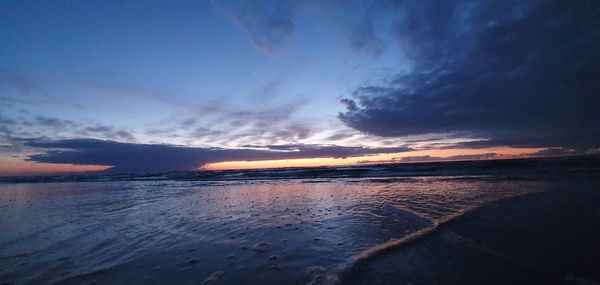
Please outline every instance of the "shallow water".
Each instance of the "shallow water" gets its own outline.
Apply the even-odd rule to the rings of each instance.
[[[400,244],[404,238],[424,233],[449,219],[494,200],[529,193],[550,190],[553,184],[535,179],[498,179],[486,176],[437,176],[407,178],[395,181],[374,182],[370,179],[343,178],[327,181],[311,179],[271,180],[242,180],[231,183],[182,181],[118,181],[71,183],[14,184],[0,185],[0,281],[20,283],[172,283],[187,284],[217,281],[230,284],[251,282],[260,284],[335,283],[338,275],[351,269],[354,263],[385,253],[386,249]]]
[[[368,263],[375,266],[411,242],[437,230],[440,226],[475,209],[505,198],[540,192],[569,191],[583,184],[594,189],[600,173],[600,158],[589,158],[501,161],[439,164],[396,165],[244,171],[167,173],[144,175],[110,175],[3,178],[0,188],[0,283],[35,284],[166,284],[333,284],[350,281]],[[424,272],[432,278],[437,273]],[[388,272],[374,268],[372,272]]]

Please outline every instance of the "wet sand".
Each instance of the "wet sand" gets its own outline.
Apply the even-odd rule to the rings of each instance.
[[[568,189],[509,198],[480,208],[455,219],[439,227],[435,232],[390,251],[383,255],[357,265],[340,277],[343,284],[600,284],[600,193],[595,182],[591,181],[579,189]]]
[[[304,183],[314,181],[268,181],[219,185],[190,182],[102,182],[5,185],[1,192],[0,222],[4,231],[0,239],[0,283],[31,284],[163,284],[173,282],[184,284],[220,283],[225,284],[314,284],[334,282],[347,269],[353,268],[356,260],[365,254],[376,259],[381,256],[379,249],[394,248],[388,242],[417,235],[469,210],[505,197],[550,190],[552,183],[548,181],[507,181],[489,177],[424,177],[390,183],[349,180],[333,182]]]
[[[375,166],[358,177],[338,177],[353,169],[327,170],[328,179],[313,176],[315,170],[301,170],[310,174],[282,180],[280,172],[270,171],[269,177],[231,180],[176,179],[142,180],[136,178],[48,183],[0,183],[0,284],[341,284],[598,284],[600,263],[600,160],[565,160],[507,161],[458,165]],[[412,176],[415,169],[421,169],[420,176]],[[240,173],[220,174],[226,178]]]

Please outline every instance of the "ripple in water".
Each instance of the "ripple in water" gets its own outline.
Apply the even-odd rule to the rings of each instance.
[[[544,183],[531,181],[500,181],[483,177],[475,179],[462,179],[442,177],[423,177],[388,181],[341,179],[330,182],[319,179],[240,182],[217,185],[185,181],[136,181],[0,185],[0,280],[4,282],[27,283],[164,283],[199,284],[236,283],[279,284],[283,283],[336,284],[341,276],[356,264],[377,256],[434,230],[439,225],[476,207],[499,199],[548,189]]]

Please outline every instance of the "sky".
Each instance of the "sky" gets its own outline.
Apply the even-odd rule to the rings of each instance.
[[[91,171],[131,172],[361,164],[366,163],[482,159],[557,155],[596,154],[600,152],[600,1],[310,1],[5,1],[0,1],[0,176]]]

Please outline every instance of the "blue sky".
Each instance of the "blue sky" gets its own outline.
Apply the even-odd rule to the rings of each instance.
[[[2,71],[6,77],[18,77],[29,90],[12,88],[2,95],[14,100],[11,112],[25,110],[35,117],[40,116],[83,123],[87,127],[108,126],[131,133],[140,142],[211,145],[210,141],[180,131],[182,137],[147,135],[148,131],[176,128],[178,122],[197,118],[200,127],[207,118],[207,109],[220,109],[217,116],[228,116],[230,112],[274,113],[287,108],[286,119],[273,115],[279,126],[261,131],[268,132],[291,125],[301,125],[305,128],[347,129],[334,118],[341,107],[337,99],[373,77],[403,68],[405,59],[393,52],[378,54],[353,49],[348,43],[345,29],[354,24],[343,18],[340,12],[327,10],[325,4],[304,4],[295,9],[293,34],[273,46],[261,47],[254,43],[251,35],[236,18],[236,13],[263,13],[251,11],[237,11],[235,4],[217,3],[205,1],[181,1],[168,4],[144,1],[134,2],[109,1],[87,2],[65,1],[60,3],[16,1],[3,3],[11,8],[3,10],[1,31],[5,38],[2,48]],[[70,128],[57,132],[64,137],[76,136],[75,129]],[[262,25],[252,22],[247,25]],[[277,144],[285,141],[270,141]]]
[[[560,91],[548,83],[571,79],[578,71],[592,75],[598,69],[581,63],[594,54],[588,48],[598,35],[597,28],[585,34],[579,26],[598,27],[591,14],[599,8],[591,2],[568,5],[557,2],[525,2],[491,1],[482,3],[419,1],[4,1],[0,2],[0,109],[3,155],[31,162],[31,154],[48,151],[31,147],[30,140],[98,139],[139,145],[160,144],[189,147],[239,149],[280,145],[379,148],[385,147],[440,148],[436,145],[487,141],[487,146],[547,148],[584,152],[596,149],[598,134],[593,128],[598,100],[587,95],[598,86],[591,79],[578,79],[577,88],[565,83]],[[547,66],[566,65],[553,75],[539,75]],[[555,106],[544,101],[554,101],[569,106],[564,114]],[[566,62],[551,58],[575,53],[580,54]],[[574,126],[581,126],[577,134],[568,131]],[[554,25],[537,14],[556,20]],[[568,93],[581,97],[574,103]],[[572,114],[585,114],[571,120]]]

